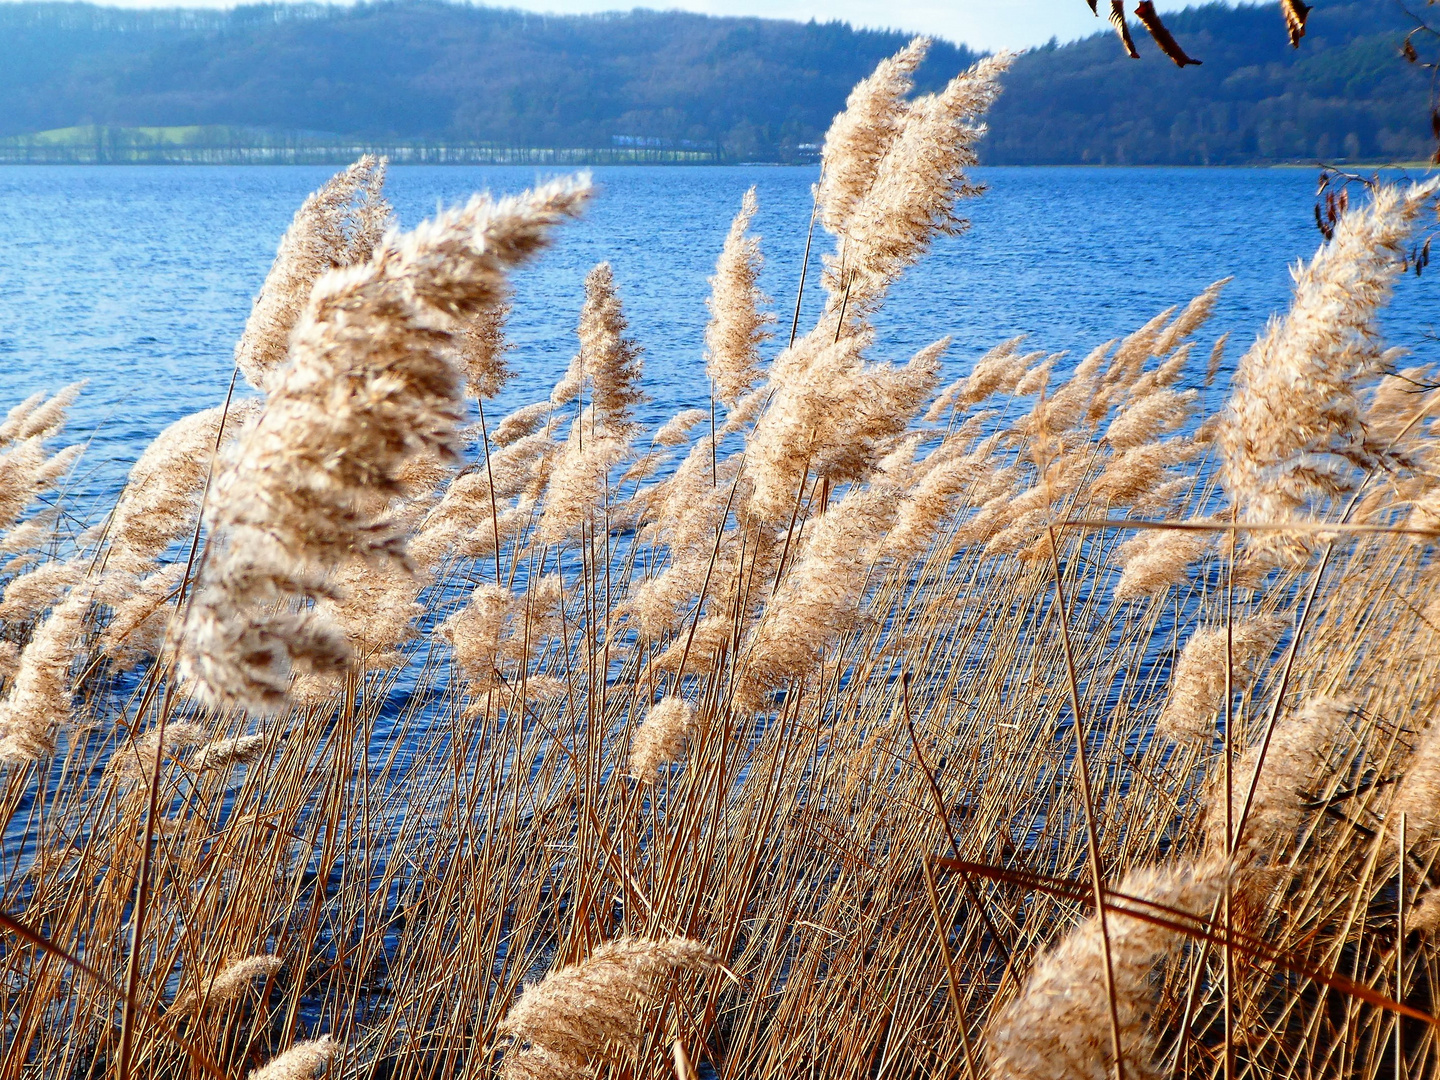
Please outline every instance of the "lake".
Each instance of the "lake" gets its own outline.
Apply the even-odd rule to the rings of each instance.
[[[22,167],[0,167],[0,411],[34,391],[85,378],[90,384],[74,411],[70,439],[93,438],[77,495],[113,495],[131,462],[166,422],[222,401],[231,372],[233,346],[285,226],[304,197],[335,170],[309,167]],[[1288,303],[1288,265],[1313,253],[1320,240],[1312,215],[1316,173],[1303,169],[1155,169],[1018,168],[975,170],[989,192],[962,205],[974,226],[962,236],[946,239],[903,281],[885,310],[874,358],[902,360],[940,335],[954,335],[947,368],[959,375],[987,348],[1016,333],[1030,333],[1034,348],[1069,351],[1073,359],[1228,274],[1234,277],[1203,340],[1231,330],[1231,365],[1268,316]],[[702,359],[708,275],[745,188],[755,185],[767,264],[763,282],[786,328],[793,308],[809,213],[814,167],[597,167],[600,191],[584,221],[563,229],[557,247],[520,276],[511,333],[518,375],[495,412],[544,397],[575,351],[574,329],[587,269],[604,258],[612,262],[634,334],[645,348],[648,422],[707,401]],[[513,192],[534,183],[537,170],[518,167],[397,167],[387,186],[402,225],[409,226],[476,191]],[[1425,331],[1440,319],[1440,296],[1428,275],[1402,281],[1386,324],[1392,343],[1423,347]],[[812,274],[826,245],[817,237]]]

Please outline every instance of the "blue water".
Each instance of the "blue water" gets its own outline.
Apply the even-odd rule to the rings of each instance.
[[[231,372],[232,348],[282,231],[302,199],[334,170],[306,167],[0,167],[0,410],[34,392],[85,377],[90,385],[74,411],[69,437],[92,440],[79,493],[112,493],[143,446],[171,419],[222,400]],[[1311,218],[1315,175],[1306,169],[978,169],[990,191],[963,206],[974,226],[963,236],[945,239],[898,287],[882,318],[875,359],[901,359],[940,335],[955,336],[948,366],[959,375],[988,347],[1016,333],[1030,333],[1036,349],[1069,350],[1073,358],[1193,295],[1215,278],[1234,275],[1207,336],[1232,330],[1231,361],[1289,295],[1288,264],[1313,253],[1320,239]],[[519,375],[497,407],[501,410],[543,397],[575,351],[574,325],[587,269],[602,258],[613,263],[634,333],[645,347],[651,421],[708,400],[701,356],[707,276],[744,189],[755,184],[761,208],[756,224],[768,259],[763,283],[788,328],[805,238],[815,169],[615,167],[594,170],[602,189],[585,220],[564,230],[556,248],[520,277],[511,333]],[[535,182],[530,168],[393,168],[388,192],[405,227],[477,190],[515,191]],[[1386,323],[1393,344],[1422,346],[1425,329],[1440,321],[1440,293],[1429,275],[1404,279]]]

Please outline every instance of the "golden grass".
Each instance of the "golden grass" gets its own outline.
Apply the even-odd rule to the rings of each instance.
[[[1440,685],[1430,391],[1397,394],[1372,327],[1399,240],[1362,244],[1353,228],[1311,264],[1293,317],[1268,329],[1222,419],[1197,417],[1189,353],[1206,331],[1215,290],[1091,355],[1062,383],[1051,359],[1007,341],[960,384],[938,389],[939,343],[905,366],[876,365],[872,317],[890,284],[955,217],[972,143],[1004,63],[983,65],[934,98],[907,99],[918,44],[858,89],[833,134],[814,218],[837,236],[822,319],[763,368],[755,203],[749,194],[716,268],[710,359],[720,402],[661,429],[685,457],[663,466],[630,417],[643,379],[609,267],[591,274],[577,361],[551,400],[461,433],[464,391],[492,395],[505,380],[503,259],[469,279],[499,212],[481,201],[411,235],[373,236],[383,206],[372,162],[358,226],[354,169],[298,215],[276,262],[285,302],[261,301],[242,354],[289,359],[255,366],[268,402],[242,425],[202,413],[169,441],[212,445],[216,465],[168,471],[161,440],[138,473],[175,489],[132,491],[108,527],[72,537],[56,513],[15,514],[0,668],[1,822],[0,1075],[349,1077],[718,1076],[1425,1076],[1437,1073],[1435,1013]],[[74,454],[47,455],[67,403],[30,399],[0,426],[0,473],[24,479],[23,504],[50,491]],[[1294,429],[1251,440],[1265,358],[1325,374],[1292,389]],[[275,690],[225,693],[224,673],[238,663]],[[314,408],[357,396],[349,425]],[[272,654],[232,656],[233,643],[275,640]],[[1284,505],[1280,521],[1249,512],[1268,498]],[[329,666],[300,664],[318,641]]]

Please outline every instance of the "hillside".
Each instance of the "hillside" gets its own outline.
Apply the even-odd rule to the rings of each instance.
[[[75,128],[63,138],[128,147],[172,142],[171,136],[117,129],[189,129],[205,146],[234,137],[264,146],[340,146],[341,142],[595,149],[614,156],[645,151],[683,160],[813,160],[813,149],[853,83],[905,40],[904,34],[855,30],[845,24],[714,17],[642,10],[599,16],[544,16],[423,0],[347,7],[265,6],[217,12],[183,10],[133,11],[60,3],[0,3],[0,137]],[[1018,60],[992,121],[983,156],[991,164],[1214,164],[1415,159],[1430,155],[1425,74],[1397,57],[1405,17],[1393,0],[1321,0],[1301,49],[1289,49],[1275,4],[1232,8],[1211,4],[1166,17],[1175,34],[1203,66],[1177,70],[1142,36],[1140,61],[1127,60],[1107,28],[1082,41],[1031,51]],[[969,50],[941,42],[920,74],[927,89],[974,59]]]
[[[1114,35],[1106,32],[1078,42],[1029,52],[1016,64],[994,113],[984,157],[994,164],[1231,164],[1326,160],[1378,161],[1426,159],[1433,148],[1428,131],[1428,85],[1424,71],[1401,60],[1398,49],[1410,24],[1394,0],[1317,0],[1299,50],[1290,49],[1275,4],[1230,8],[1213,3],[1165,17],[1176,38],[1204,65],[1177,69],[1135,28],[1141,61],[1125,58]]]
[[[842,23],[817,24],[643,11],[592,17],[553,17],[416,0],[348,8],[254,7],[226,14],[185,11],[131,12],[74,4],[0,4],[0,136],[92,124],[126,126],[224,125],[390,139],[499,142],[510,146],[609,147],[636,143],[720,150],[725,158],[787,160],[818,139],[854,83],[907,39],[903,34],[854,30]],[[930,86],[972,61],[973,53],[942,43],[932,53],[921,79]]]

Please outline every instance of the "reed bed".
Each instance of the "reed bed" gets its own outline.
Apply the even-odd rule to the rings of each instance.
[[[892,1077],[1434,1076],[1440,887],[1440,669],[1433,376],[1385,349],[1375,317],[1435,214],[1437,186],[1373,187],[1296,277],[1296,300],[1245,353],[1223,408],[1200,412],[1227,342],[1210,321],[1223,281],[1068,366],[1022,339],[1003,342],[942,388],[944,341],[892,363],[872,323],[889,289],[938,234],[960,232],[974,147],[1008,58],[986,59],[934,95],[911,96],[919,40],[856,88],[826,143],[811,238],[827,244],[815,326],[760,294],[759,206],[747,195],[716,263],[706,357],[714,403],[643,430],[643,351],[626,326],[623,283],[603,264],[588,276],[574,363],[551,394],[503,418],[485,406],[512,377],[504,331],[511,271],[534,258],[592,194],[584,176],[448,211],[406,234],[391,225],[381,162],[365,159],[332,180],[297,212],[235,355],[239,392],[168,429],[137,464],[115,506],[98,511],[66,498],[77,450],[57,447],[74,387],[17,404],[0,426],[0,619],[2,1075],[20,1077]]]

